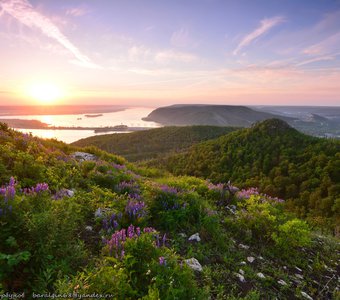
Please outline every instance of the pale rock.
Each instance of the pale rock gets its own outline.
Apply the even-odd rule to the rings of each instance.
[[[101,217],[102,216],[102,212],[101,208],[99,208],[95,211],[95,215],[94,213],[95,217]]]
[[[255,260],[255,258],[251,256],[250,256],[248,257],[247,258],[248,262],[253,263]]]
[[[262,273],[257,273],[257,276],[262,279],[265,279],[265,275]]]
[[[201,272],[203,269],[201,265],[198,260],[194,258],[192,258],[188,259],[184,260],[184,261],[188,266],[190,268],[196,271]]]
[[[283,280],[281,278],[278,282],[280,285],[285,286],[288,284]]]
[[[75,192],[73,190],[65,189],[63,190],[66,196],[70,198],[74,196]]]
[[[245,274],[244,270],[240,269],[239,272],[239,274],[244,275]]]
[[[183,238],[186,238],[188,236],[184,233],[179,233],[179,236]]]
[[[71,157],[77,159],[75,160],[83,161],[87,161],[96,160],[97,158],[96,156],[90,153],[82,152],[73,152],[75,153],[71,154]]]
[[[303,275],[299,274],[295,274],[295,278],[296,277],[302,280],[304,279]]]
[[[94,230],[93,229],[93,227],[91,226],[87,226],[86,225],[85,230],[90,231]]]
[[[305,298],[309,300],[313,300],[313,298],[306,293],[302,291],[301,290],[301,295]]]
[[[239,244],[239,248],[247,250],[251,247],[248,246],[243,244]]]
[[[299,268],[295,266],[295,269],[300,272],[302,272],[302,269]]]
[[[245,282],[245,277],[242,275],[238,273],[235,273],[235,275],[239,278],[240,282]]]
[[[188,240],[190,241],[194,241],[199,242],[201,241],[201,239],[199,235],[199,233],[194,233],[196,234],[191,235]]]
[[[248,264],[244,261],[242,261],[241,260],[240,265],[246,265]]]

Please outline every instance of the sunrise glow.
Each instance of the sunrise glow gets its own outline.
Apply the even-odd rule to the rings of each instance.
[[[288,1],[253,1],[249,0],[235,1],[226,0],[148,1],[91,1],[87,0],[71,1],[62,0],[57,2],[38,0],[0,0],[0,32],[1,40],[0,59],[1,63],[0,104],[67,104],[72,105],[113,104],[159,106],[180,103],[207,103],[241,105],[340,105],[340,2],[331,0]],[[49,80],[48,84],[37,82],[27,94],[18,93],[29,78]],[[64,87],[67,91],[67,99],[62,96]]]
[[[28,88],[28,93],[27,91],[28,96],[38,103],[43,105],[58,104],[59,101],[63,98],[64,94],[64,93],[61,88],[56,85],[49,83],[39,83],[33,85]]]

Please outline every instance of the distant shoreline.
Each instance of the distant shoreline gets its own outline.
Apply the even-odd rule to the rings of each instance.
[[[92,130],[96,133],[100,132],[121,131],[119,132],[130,131],[138,131],[150,129],[152,127],[130,127],[122,125],[109,126],[105,127],[96,127],[90,126],[92,127],[70,126],[49,126],[48,124],[35,120],[11,119],[1,119],[0,117],[0,122],[6,123],[10,127],[14,129],[24,129],[28,130],[32,129],[37,130],[37,129],[42,130]]]
[[[65,115],[96,114],[109,113],[121,111],[126,110],[129,106],[113,105],[93,105],[83,106],[69,106],[65,105],[63,106],[0,106],[0,117],[13,116],[39,115]]]

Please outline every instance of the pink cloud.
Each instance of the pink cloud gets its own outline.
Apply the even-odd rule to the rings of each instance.
[[[277,25],[285,21],[286,20],[282,17],[279,16],[268,19],[265,19],[261,20],[260,25],[253,31],[244,37],[233,52],[234,55],[238,54],[240,50],[252,43],[255,40],[266,33],[272,28]]]
[[[56,41],[60,44],[75,56],[76,60],[83,66],[88,67],[98,67],[72,43],[70,41],[51,20],[35,10],[31,4],[26,0],[5,0],[0,3],[0,5],[3,11],[11,16],[16,19],[23,24],[32,29],[38,29],[46,36]]]

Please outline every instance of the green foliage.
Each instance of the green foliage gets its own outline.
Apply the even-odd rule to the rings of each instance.
[[[304,221],[297,219],[292,219],[279,226],[276,234],[276,232],[272,234],[272,237],[278,247],[283,250],[288,251],[292,247],[296,248],[301,247],[310,246],[311,242],[311,233],[308,226]]]
[[[201,299],[204,294],[197,288],[192,271],[187,267],[178,263],[179,257],[165,247],[160,248],[156,248],[152,234],[144,233],[140,237],[126,240],[124,257],[120,260],[110,257],[103,258],[94,269],[79,273],[75,278],[60,280],[57,284],[58,293],[67,293],[75,291],[88,294],[94,293],[105,294],[110,294],[112,298],[137,299],[141,298],[146,299],[155,299],[154,297],[159,296],[163,299]],[[160,257],[165,260],[160,264]]]
[[[253,238],[261,241],[270,239],[273,232],[278,221],[277,218],[278,213],[278,209],[273,205],[267,201],[263,201],[260,196],[253,195],[248,199],[246,199],[244,203],[240,203],[239,205],[242,209],[238,217],[238,222],[239,226],[245,230],[251,230],[252,239]]]
[[[130,161],[138,161],[153,158],[160,157],[172,151],[178,151],[187,148],[196,143],[221,136],[236,129],[231,127],[207,126],[186,126],[184,127],[166,127],[124,134],[115,134],[103,135],[91,137],[77,141],[73,145],[82,147],[90,145],[93,145],[103,150],[121,155]]]
[[[287,208],[303,217],[310,215],[323,217],[333,223],[333,229],[339,222],[335,212],[338,206],[334,203],[339,196],[338,184],[339,180],[340,141],[317,138],[305,135],[288,126],[285,122],[273,119],[265,121],[255,125],[251,128],[232,132],[227,135],[195,145],[182,153],[176,153],[150,161],[148,165],[165,169],[176,175],[188,175],[202,177],[215,182],[226,182],[230,180],[239,187],[245,187],[258,186],[262,192],[287,200]]]
[[[47,293],[111,294],[111,299],[257,299],[273,298],[292,299],[303,290],[315,298],[321,297],[327,299],[335,295],[336,281],[331,279],[337,267],[339,248],[338,240],[310,232],[305,223],[283,210],[283,203],[259,193],[246,198],[227,190],[225,184],[215,184],[199,178],[186,176],[174,177],[163,171],[133,166],[121,158],[93,147],[81,149],[53,140],[43,140],[13,131],[0,124],[0,197],[0,293],[25,291],[25,298],[32,299],[32,292]],[[332,181],[337,178],[337,172],[329,162],[329,153],[325,145],[322,155],[317,156],[313,176],[305,177],[309,167],[297,174],[293,163],[281,162],[279,167],[272,165],[275,159],[281,160],[282,155],[278,157],[266,156],[269,177],[239,175],[246,185],[261,183],[268,191],[289,192],[290,198],[284,206],[300,207],[298,213],[305,216],[316,227],[328,227],[339,206],[339,184]],[[110,251],[110,241],[117,232],[125,233],[123,252]],[[209,160],[200,162],[203,169],[212,169],[212,179],[227,175],[229,171],[221,173],[217,161],[212,167]],[[75,151],[87,151],[96,155],[95,161],[79,161],[70,155]],[[196,258],[204,268],[202,272],[194,271],[186,265],[185,259]],[[256,161],[240,166],[239,172],[254,172],[262,166]],[[296,267],[303,269],[303,278],[299,284],[293,285]],[[126,229],[131,225],[140,226],[140,231],[131,236]],[[240,282],[236,274],[242,269],[246,282]],[[200,241],[189,241],[189,236],[199,233]],[[240,158],[251,154],[235,151]],[[287,286],[278,285],[279,280],[287,281]],[[258,277],[258,272],[265,274],[265,280]],[[228,164],[228,157],[222,155],[223,162]],[[247,260],[250,255],[256,260],[252,263]],[[300,185],[297,175],[305,178]],[[268,134],[276,135],[275,129],[271,129]],[[331,163],[340,158],[336,154]],[[290,175],[297,181],[290,183]],[[217,151],[219,145],[212,148]]]

